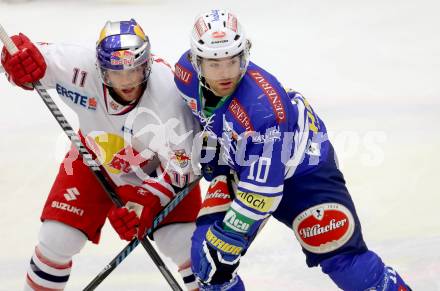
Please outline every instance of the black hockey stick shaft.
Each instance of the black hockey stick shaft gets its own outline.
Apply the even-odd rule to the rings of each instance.
[[[136,248],[139,243],[139,240],[132,240],[110,263],[106,265],[103,269],[82,291],[90,291],[95,289],[115,268]],[[183,200],[199,181],[202,177],[198,177],[197,179],[190,184],[184,189],[179,192],[176,196],[155,218],[152,226],[146,233],[147,236],[154,231],[157,227],[174,208]]]
[[[85,147],[78,136],[46,90],[38,80],[32,84],[43,101],[56,120],[83,158],[84,162],[95,176],[109,197],[116,206],[120,207],[124,206],[123,202],[113,189],[112,185],[101,171],[100,167]],[[182,289],[162,260],[157,252],[145,236],[141,241],[141,243],[167,281],[173,290],[181,291]],[[18,49],[12,40],[7,34],[3,27],[0,24],[0,38],[11,55],[19,51]]]

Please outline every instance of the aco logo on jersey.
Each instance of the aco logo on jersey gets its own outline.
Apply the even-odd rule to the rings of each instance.
[[[227,227],[228,227],[235,231],[242,233],[244,233],[248,231],[250,227],[254,222],[253,220],[239,213],[232,209],[231,209],[226,212],[226,213],[223,221]]]
[[[67,89],[59,84],[56,84],[56,89],[58,94],[67,98],[72,102],[85,108],[91,110],[96,110],[97,106],[97,102],[96,98],[82,95],[74,91]]]
[[[319,254],[331,252],[341,247],[352,237],[355,227],[355,222],[350,210],[341,204],[333,203],[325,203],[310,208],[299,214],[293,221],[293,229],[296,236],[303,248],[311,252]]]

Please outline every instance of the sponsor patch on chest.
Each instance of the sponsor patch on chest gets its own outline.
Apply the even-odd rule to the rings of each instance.
[[[96,110],[97,106],[97,98],[93,97],[86,96],[72,90],[66,88],[59,84],[56,84],[56,89],[58,94],[68,99],[75,104],[90,110]]]
[[[282,123],[286,121],[286,112],[283,104],[281,99],[281,95],[280,95],[272,84],[258,71],[254,70],[248,70],[248,73],[256,83],[261,89],[267,97],[270,104],[275,114],[278,123]]]
[[[310,208],[299,214],[293,221],[293,228],[295,235],[303,248],[313,253],[321,254],[333,251],[341,247],[352,237],[355,227],[355,222],[351,211],[343,205],[335,203],[325,203]]]
[[[236,98],[234,98],[228,107],[228,109],[237,122],[247,131],[254,131],[254,128],[251,122],[251,120],[249,116],[244,108],[239,102]]]

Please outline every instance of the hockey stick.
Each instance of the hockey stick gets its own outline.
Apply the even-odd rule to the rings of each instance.
[[[88,166],[91,171],[95,176],[109,197],[116,206],[120,207],[124,206],[123,202],[113,189],[110,183],[101,171],[100,167],[93,158],[91,154],[87,150],[64,116],[41,83],[38,81],[32,84],[43,101],[56,120],[83,158],[84,164]],[[173,290],[183,291],[164,263],[157,252],[145,236],[141,241],[141,243]],[[11,55],[18,52],[18,49],[12,40],[7,34],[3,27],[0,24],[0,38],[3,43]]]
[[[90,291],[95,289],[115,268],[136,248],[139,243],[139,240],[132,240],[110,263],[106,265],[103,269],[82,291]],[[169,202],[165,208],[155,217],[152,227],[147,231],[146,236],[152,233],[157,227],[164,219],[182,200],[192,189],[199,181],[201,178],[201,176],[194,181],[190,184],[184,189],[179,192],[173,200]]]

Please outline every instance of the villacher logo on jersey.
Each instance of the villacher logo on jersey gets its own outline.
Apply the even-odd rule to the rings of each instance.
[[[216,189],[215,191],[211,193],[207,193],[205,197],[205,200],[210,199],[230,199],[230,195],[227,193],[222,193],[224,192],[220,189]]]
[[[313,207],[306,210],[297,216],[293,222],[293,228],[296,236],[301,245],[307,250],[313,253],[325,253],[333,251],[345,244],[353,235],[355,227],[355,222],[350,210],[341,204],[333,203],[325,203]]]

